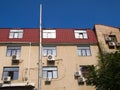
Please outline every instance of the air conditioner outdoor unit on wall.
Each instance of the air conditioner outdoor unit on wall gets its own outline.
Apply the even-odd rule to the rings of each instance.
[[[51,78],[47,77],[45,81],[47,82],[51,82]]]
[[[47,58],[48,61],[55,61],[55,59],[54,55],[48,55]]]
[[[12,58],[12,64],[19,64],[20,59],[18,55],[13,55]]]
[[[18,55],[13,55],[12,58],[12,60],[19,60],[20,59]]]
[[[120,42],[116,42],[116,46],[120,47],[118,46],[120,46]]]
[[[111,41],[111,37],[107,36],[106,35],[105,40],[106,42],[110,42]]]
[[[9,76],[4,76],[3,79],[4,82],[10,82],[11,81],[11,77]]]
[[[80,73],[79,72],[75,72],[74,75],[76,77],[80,77]]]
[[[83,83],[84,82],[83,77],[78,77],[78,83]]]
[[[115,42],[109,42],[108,45],[111,46],[115,46]]]

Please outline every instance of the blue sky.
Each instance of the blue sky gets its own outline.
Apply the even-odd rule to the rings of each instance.
[[[120,0],[0,0],[0,28],[39,28],[39,8],[41,2],[43,10],[42,15],[42,27],[47,28],[93,28],[94,26],[94,24],[100,24],[117,27],[120,27]]]

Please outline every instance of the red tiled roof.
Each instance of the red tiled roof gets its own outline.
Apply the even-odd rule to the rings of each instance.
[[[74,33],[74,29],[58,29],[60,28],[54,30],[56,30],[56,38],[54,39],[44,39],[42,40],[44,44],[45,43],[52,43],[50,44],[55,43],[63,44],[67,43],[66,44],[68,43],[73,44],[87,44],[85,43],[92,44],[96,44],[97,42],[97,40],[95,34],[93,30],[87,30],[88,38],[89,39],[76,39]],[[39,41],[39,29],[32,29],[34,28],[26,29],[27,28],[23,29],[24,31],[23,38],[18,39],[16,38],[10,39],[9,36],[10,29],[6,29],[2,28],[4,29],[0,29],[0,43],[15,42],[27,42],[38,43]]]
[[[39,40],[39,36],[38,29],[23,29],[24,31],[23,30],[24,35],[23,33],[23,38],[9,38],[9,35],[10,29],[0,29],[0,43],[5,42],[3,43],[8,42],[38,42]],[[17,30],[19,30],[18,28]]]

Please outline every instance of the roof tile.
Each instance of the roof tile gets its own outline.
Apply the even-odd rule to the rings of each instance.
[[[75,44],[85,44],[87,43],[92,44],[97,43],[97,39],[93,30],[87,30],[88,38],[89,39],[76,39],[74,33],[74,29],[62,29],[58,28],[54,30],[56,30],[56,37],[55,39],[51,39],[47,38],[42,39],[43,43],[59,43],[63,44],[66,43],[70,44],[68,43]],[[14,39],[10,39],[9,36],[10,29],[1,28],[0,31],[0,43],[5,42],[27,42],[38,43],[39,41],[39,29],[29,28],[22,29],[24,30],[23,38],[19,39],[15,38],[17,39],[12,38]]]

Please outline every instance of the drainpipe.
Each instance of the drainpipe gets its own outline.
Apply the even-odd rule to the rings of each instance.
[[[31,47],[31,42],[29,43],[30,47],[29,45],[29,49],[28,62],[28,67],[27,78],[28,78],[27,81],[28,83],[30,79],[30,59]]]

